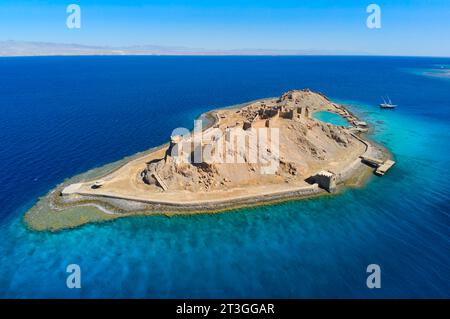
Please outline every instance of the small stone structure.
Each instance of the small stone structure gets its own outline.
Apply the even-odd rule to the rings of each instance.
[[[326,170],[315,173],[317,174],[313,176],[314,183],[315,182],[320,185],[318,186],[326,190],[331,193],[335,191],[336,189],[336,174],[330,171],[324,171]]]
[[[177,144],[181,142],[183,138],[179,135],[174,135],[170,137],[170,144],[167,150],[166,151],[164,159],[166,162],[169,156],[170,157],[173,151],[173,150]]]
[[[294,109],[292,115],[292,119],[298,121],[302,121],[302,120],[310,117],[310,112],[308,107],[302,106],[303,107],[298,107]]]

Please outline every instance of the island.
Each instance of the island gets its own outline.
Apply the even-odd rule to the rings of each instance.
[[[244,207],[273,204],[281,201],[302,199],[338,193],[347,186],[361,186],[372,174],[383,175],[394,163],[387,149],[366,138],[370,127],[344,106],[333,102],[321,94],[305,89],[286,92],[279,97],[258,100],[231,107],[209,111],[201,116],[195,123],[193,130],[178,129],[171,135],[167,144],[88,172],[67,180],[45,195],[25,214],[24,221],[30,229],[40,231],[55,231],[91,223],[138,215],[159,215],[174,216],[182,214],[213,213],[234,210]],[[348,125],[336,125],[319,120],[314,115],[327,112],[343,117]]]

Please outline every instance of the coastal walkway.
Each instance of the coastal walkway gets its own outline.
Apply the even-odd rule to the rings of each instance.
[[[261,190],[248,194],[235,196],[232,198],[225,198],[223,193],[221,196],[214,196],[214,198],[191,200],[193,199],[186,199],[172,200],[161,198],[162,193],[155,197],[148,197],[134,196],[101,191],[93,192],[84,192],[80,190],[69,193],[65,192],[65,195],[72,195],[85,196],[93,198],[98,198],[130,201],[148,204],[175,208],[175,207],[194,210],[212,210],[235,206],[235,205],[250,204],[262,202],[267,202],[279,200],[288,197],[299,197],[310,196],[323,192],[316,184],[293,187],[284,187],[278,190],[265,188],[264,192]]]

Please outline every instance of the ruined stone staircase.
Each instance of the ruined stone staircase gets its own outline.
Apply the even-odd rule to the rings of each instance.
[[[152,175],[160,186],[161,186],[164,191],[167,191],[168,190],[168,186],[167,185],[164,181],[157,173],[153,173]]]

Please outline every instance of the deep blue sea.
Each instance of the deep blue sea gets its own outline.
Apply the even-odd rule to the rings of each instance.
[[[0,298],[144,297],[149,298],[184,297],[309,297],[313,298],[450,297],[450,78],[428,76],[426,71],[441,65],[450,65],[449,58],[349,57],[54,57],[0,58]],[[37,200],[64,179],[166,142],[174,127],[193,127],[193,119],[207,110],[280,94],[289,89],[308,88],[322,92],[336,101],[346,103],[365,120],[376,126],[372,137],[390,149],[398,164],[383,178],[374,177],[363,189],[350,189],[340,195],[221,214],[183,217],[136,217],[54,233],[30,232],[22,222],[23,215]],[[81,289],[67,289],[66,284],[66,266],[73,263],[81,266]],[[381,289],[367,289],[366,266],[377,263],[381,268]],[[399,107],[395,110],[380,110],[378,105],[386,93]]]

